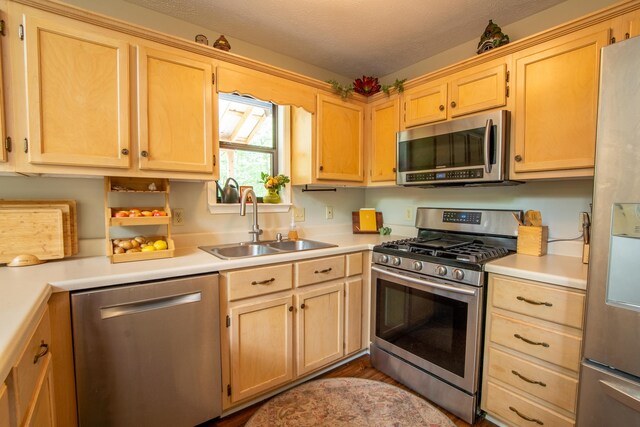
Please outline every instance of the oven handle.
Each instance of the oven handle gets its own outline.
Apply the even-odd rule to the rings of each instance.
[[[392,272],[378,268],[372,265],[371,270],[383,274],[388,275],[392,277],[410,282],[415,284],[423,286],[427,286],[448,291],[455,293],[473,296],[475,296],[476,292],[477,291],[473,290],[461,289],[453,286],[427,281],[428,280],[417,279]]]
[[[490,162],[490,146],[491,146],[490,142],[491,130],[493,126],[493,123],[492,119],[488,119],[486,123],[484,135],[484,167],[487,174],[491,173],[492,166]]]

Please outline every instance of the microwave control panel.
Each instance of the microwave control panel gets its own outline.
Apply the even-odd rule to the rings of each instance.
[[[413,182],[433,181],[448,180],[460,180],[482,178],[483,176],[483,168],[475,168],[477,169],[452,170],[437,172],[406,173],[406,183]]]

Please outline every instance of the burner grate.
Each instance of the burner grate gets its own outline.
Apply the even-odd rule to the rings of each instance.
[[[509,252],[506,248],[488,245],[479,240],[469,241],[465,241],[442,239],[431,239],[409,238],[384,243],[380,246],[386,248],[409,254],[426,255],[444,259],[450,259],[463,262],[476,263],[480,263],[507,255]]]

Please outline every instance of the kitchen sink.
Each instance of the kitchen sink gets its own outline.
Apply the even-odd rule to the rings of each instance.
[[[255,243],[249,242],[199,247],[201,249],[218,257],[224,259],[231,259],[257,256],[310,250],[334,247],[338,245],[309,240],[284,240],[282,241],[267,241]]]

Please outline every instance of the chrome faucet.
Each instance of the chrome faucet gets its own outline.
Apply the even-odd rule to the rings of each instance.
[[[252,234],[252,242],[255,243],[259,242],[259,236],[264,232],[259,228],[258,221],[258,212],[257,197],[252,189],[246,189],[242,194],[240,205],[240,215],[245,217],[246,213],[246,204],[248,196],[251,195],[251,199],[253,204],[253,214],[252,218],[253,222],[251,231],[249,231],[249,234]]]

